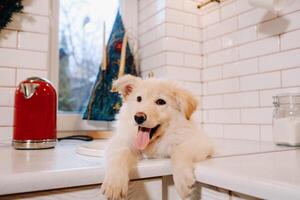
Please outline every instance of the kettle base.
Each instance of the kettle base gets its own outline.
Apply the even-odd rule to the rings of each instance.
[[[57,142],[57,140],[55,139],[47,139],[43,140],[13,140],[12,145],[15,149],[22,150],[28,150],[33,149],[31,150],[38,149],[45,149],[54,148]]]

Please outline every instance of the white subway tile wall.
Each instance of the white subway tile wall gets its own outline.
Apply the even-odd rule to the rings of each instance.
[[[195,94],[199,99],[202,94],[201,74],[202,62],[202,30],[200,22],[201,18],[199,11],[197,7],[198,2],[193,0],[141,0],[139,3],[139,46],[140,68],[143,77],[148,77],[151,71],[155,77],[169,79],[178,81],[183,86]],[[197,122],[200,125],[202,121],[202,110],[198,109],[194,114],[193,117]]]
[[[227,138],[238,139],[255,140],[259,140],[260,136],[260,127],[257,125],[224,125],[224,137]],[[242,133],[244,134],[241,134]]]
[[[50,19],[49,15],[50,5],[50,0],[23,0],[24,9],[22,14],[15,14],[13,18],[13,22],[8,25],[9,26],[0,32],[0,141],[11,140],[12,136],[13,115],[14,93],[16,85],[21,81],[31,76],[42,76],[47,78],[48,72],[48,57],[49,49],[48,51],[49,37],[49,23]]]
[[[218,5],[209,6],[200,10],[201,15],[203,34],[202,40],[203,46],[201,59],[203,63],[201,71],[202,95],[202,114],[203,112],[202,124],[205,131],[210,135],[215,137],[269,141],[272,140],[272,113],[273,109],[272,100],[272,96],[279,93],[296,92],[300,92],[300,1],[294,1],[294,4],[276,14],[263,9],[255,8],[249,5],[247,0],[227,0]]]
[[[0,126],[0,133],[1,135],[0,142],[4,141],[6,142],[11,141],[12,136],[13,132],[13,128],[10,126]]]

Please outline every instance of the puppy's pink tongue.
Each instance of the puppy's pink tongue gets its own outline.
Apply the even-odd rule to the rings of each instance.
[[[143,130],[139,129],[137,135],[135,142],[135,145],[137,149],[142,150],[146,148],[150,141],[150,133],[151,129],[150,128],[142,131]]]

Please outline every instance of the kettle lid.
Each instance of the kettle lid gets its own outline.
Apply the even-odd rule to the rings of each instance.
[[[37,81],[38,82],[45,82],[50,83],[50,81],[45,78],[37,77],[30,77],[26,79],[26,81],[33,82]]]
[[[20,89],[23,94],[25,98],[26,99],[30,99],[34,94],[37,88],[41,85],[38,84],[42,82],[51,83],[47,79],[38,77],[32,77],[28,78],[19,85]]]

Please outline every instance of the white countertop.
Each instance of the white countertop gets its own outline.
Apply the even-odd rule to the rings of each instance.
[[[258,154],[243,156],[239,156],[220,158],[207,160],[197,166],[195,172],[198,181],[208,184],[238,192],[263,199],[282,200],[300,200],[300,149],[296,150]]]
[[[76,153],[76,148],[83,143],[74,141],[62,141],[54,149],[42,150],[15,150],[8,144],[0,144],[0,195],[19,193],[61,188],[86,185],[97,184],[101,183],[104,176],[103,163],[102,158],[85,156]],[[296,151],[295,148],[281,147],[268,143],[261,143],[252,141],[234,140],[214,140],[216,148],[216,154],[210,159],[199,164],[196,171],[197,179],[202,182],[210,184],[209,181],[224,182],[228,184],[216,185],[239,192],[246,192],[244,189],[240,191],[240,184],[237,184],[236,179],[231,180],[226,178],[227,169],[230,174],[230,167],[222,169],[222,164],[228,162],[227,159],[238,159],[232,161],[235,165],[240,166],[238,158],[258,156],[258,162],[254,158],[250,164],[243,167],[253,171],[252,167],[261,167],[260,160],[263,160],[259,156],[271,155],[272,153],[262,154],[266,152],[277,152],[281,155],[289,154]],[[131,178],[145,178],[170,175],[171,171],[170,163],[168,159],[151,159],[140,161]],[[300,169],[299,156],[298,163],[295,163],[292,159],[282,158],[287,166],[294,164]],[[245,175],[242,170],[240,174],[241,181]],[[219,173],[225,176],[215,175],[214,169]],[[294,181],[289,184],[296,184],[295,188],[299,182]],[[286,183],[286,179],[282,179],[282,183]],[[280,182],[280,176],[275,180]],[[293,173],[289,167],[289,174]],[[251,183],[246,182],[245,187]],[[231,185],[234,189],[229,186],[232,181]],[[221,178],[225,177],[226,181]],[[220,160],[220,164],[216,163]],[[300,177],[296,180],[299,181]],[[255,196],[259,195],[255,193]]]
[[[40,150],[15,150],[9,145],[0,145],[0,195],[10,194],[44,190],[77,186],[96,184],[102,183],[104,176],[104,168],[102,158],[93,157],[80,155],[76,153],[76,147],[83,142],[69,141],[62,141],[54,149]],[[144,178],[168,175],[170,174],[170,164],[168,159],[154,159],[150,160],[145,160],[141,161],[132,176],[134,178]]]

